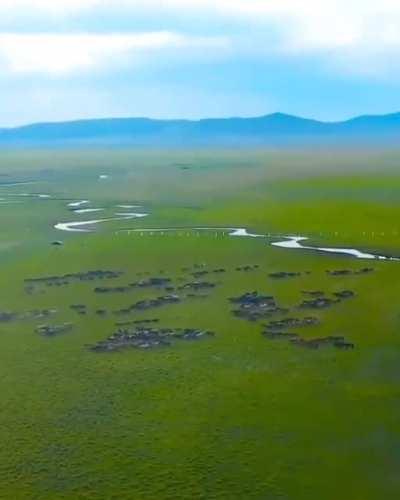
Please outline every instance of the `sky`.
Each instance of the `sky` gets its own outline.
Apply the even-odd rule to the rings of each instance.
[[[361,114],[380,114],[400,111],[400,0],[0,0],[0,126],[5,127],[37,122],[102,117],[143,116],[157,118],[191,118],[241,116],[256,116],[277,112],[282,112],[331,121],[344,119]]]

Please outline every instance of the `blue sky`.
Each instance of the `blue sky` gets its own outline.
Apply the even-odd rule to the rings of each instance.
[[[235,116],[254,116],[278,111],[329,120],[344,119],[358,114],[400,111],[400,2],[396,0],[243,0],[0,0],[0,126],[12,126],[32,122],[108,116],[148,116],[157,118]]]

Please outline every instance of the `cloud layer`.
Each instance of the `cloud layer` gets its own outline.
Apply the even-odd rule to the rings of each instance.
[[[62,20],[71,22],[71,31],[76,31],[73,20],[85,15],[89,19],[99,13],[105,18],[105,31],[107,31],[107,15],[132,18],[139,17],[150,22],[158,21],[157,33],[140,34],[136,31],[122,36],[111,33],[108,42],[98,34],[85,35],[77,33],[68,40],[51,34],[18,38],[17,33],[10,33],[0,39],[0,50],[10,64],[10,58],[7,54],[15,54],[18,60],[8,66],[12,69],[34,68],[50,72],[90,66],[101,57],[101,53],[118,53],[134,50],[142,45],[182,46],[177,37],[181,37],[182,43],[195,34],[204,41],[207,35],[198,32],[196,25],[198,20],[209,20],[210,25],[223,26],[224,33],[213,32],[214,42],[217,37],[229,38],[239,51],[245,47],[248,52],[260,52],[260,45],[264,47],[264,53],[278,53],[291,56],[306,55],[322,57],[334,68],[341,68],[343,72],[356,73],[358,68],[353,62],[360,58],[359,74],[387,72],[394,68],[386,60],[400,54],[400,2],[396,0],[264,0],[52,0],[1,0],[0,13],[12,19],[40,16],[41,23],[45,22],[46,16],[50,24]],[[67,61],[63,70],[61,61],[57,64],[51,61],[51,49],[46,48],[46,35],[51,46],[50,36]],[[186,23],[185,30],[178,36],[173,26],[168,26],[171,20],[184,17]],[[44,62],[35,56],[38,49],[43,50]],[[23,44],[29,53],[24,59],[22,48]],[[215,50],[222,49],[224,44],[215,44]],[[80,44],[82,51],[80,55],[76,50]],[[27,60],[33,55],[32,64]],[[370,70],[365,65],[369,60]],[[91,31],[89,21],[87,31]],[[252,34],[258,35],[252,40]]]
[[[174,50],[178,51],[191,50],[224,49],[229,45],[224,38],[201,37],[187,36],[170,32],[154,32],[150,33],[122,34],[57,34],[53,33],[33,34],[0,34],[0,59],[9,71],[20,73],[46,73],[56,75],[61,75],[93,68],[98,68],[104,65],[127,62],[134,64],[142,55],[168,50]]]

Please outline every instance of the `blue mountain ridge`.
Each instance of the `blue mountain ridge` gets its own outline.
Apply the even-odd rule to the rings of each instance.
[[[161,120],[146,118],[110,118],[34,124],[13,128],[0,128],[0,145],[42,145],[105,144],[147,146],[191,146],[278,145],[341,144],[362,143],[364,141],[397,145],[400,138],[400,113],[381,115],[366,115],[339,122],[325,122],[279,113],[274,113],[269,115],[250,118],[219,118],[195,120]]]

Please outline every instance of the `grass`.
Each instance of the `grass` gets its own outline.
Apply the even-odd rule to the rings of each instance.
[[[399,253],[397,236],[400,178],[394,173],[399,156],[394,152],[381,152],[374,157],[345,151],[333,161],[322,153],[224,152],[49,152],[5,153],[0,165],[0,173],[12,180],[32,179],[39,182],[21,187],[0,188],[0,195],[21,192],[54,194],[55,200],[26,199],[22,204],[0,206],[3,231],[0,236],[2,311],[25,311],[52,307],[59,309],[53,323],[74,322],[74,331],[54,338],[41,337],[33,329],[44,320],[24,320],[0,324],[0,389],[3,401],[0,416],[0,498],[25,499],[253,499],[396,499],[399,494],[399,378],[398,363],[400,318],[397,303],[400,269],[396,263],[376,262],[371,276],[328,277],[326,269],[359,269],[367,263],[350,258],[279,249],[269,246],[265,240],[232,238],[211,232],[157,235],[113,234],[118,229],[145,224],[149,227],[212,225],[245,226],[261,232],[294,232],[312,236],[312,241]],[[98,269],[120,269],[126,273],[111,284],[125,284],[162,271],[176,282],[188,273],[181,269],[205,262],[208,269],[225,267],[226,274],[208,278],[219,283],[208,299],[189,299],[179,304],[135,315],[131,318],[158,317],[162,326],[206,328],[216,332],[216,338],[195,343],[178,343],[170,348],[149,351],[131,350],[110,354],[95,354],[86,347],[104,339],[115,330],[115,317],[98,318],[93,312],[100,307],[111,311],[159,293],[152,289],[103,296],[92,292],[97,282],[73,283],[65,287],[41,289],[29,296],[24,290],[24,278]],[[280,304],[293,308],[291,315],[305,315],[294,308],[303,298],[302,290],[320,290],[330,294],[347,288],[356,291],[356,297],[324,311],[310,313],[321,317],[321,325],[299,331],[305,339],[341,333],[357,347],[348,353],[332,349],[311,351],[262,337],[262,325],[234,318],[228,298],[254,289],[275,296]],[[112,213],[115,203],[142,203],[152,214],[141,221],[117,221],[100,225],[94,234],[59,233],[52,228],[56,221],[82,218],[66,211],[67,200],[84,198]],[[312,271],[290,280],[272,280],[268,273],[280,271]],[[72,303],[86,303],[89,314],[81,318],[69,309]],[[259,271],[244,273],[235,269],[254,262],[260,266]],[[175,164],[189,161],[191,170],[182,170]],[[61,248],[48,244],[57,238],[65,241]],[[110,173],[109,181],[98,181],[99,173]],[[379,176],[373,163],[379,161]]]

